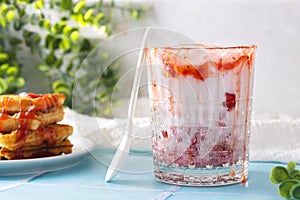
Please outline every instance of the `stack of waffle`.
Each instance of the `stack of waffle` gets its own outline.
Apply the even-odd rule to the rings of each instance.
[[[23,93],[19,95],[4,95],[0,96],[0,159],[5,159],[9,160],[14,159],[18,159],[37,158],[72,153],[72,145],[68,138],[73,132],[72,126],[56,123],[62,120],[64,116],[63,105],[66,97],[62,94],[41,94]]]

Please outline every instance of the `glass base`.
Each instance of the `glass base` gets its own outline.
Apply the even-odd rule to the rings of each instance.
[[[178,168],[162,166],[158,166],[154,164],[154,175],[157,180],[162,182],[176,185],[189,186],[221,186],[239,183],[245,183],[247,179],[248,171],[248,163],[245,163],[245,166],[239,165],[230,166],[226,167],[204,168],[196,168],[192,169],[188,168]]]

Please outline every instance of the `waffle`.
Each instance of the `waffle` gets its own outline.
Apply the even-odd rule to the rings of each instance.
[[[2,147],[0,151],[0,157],[3,159],[13,160],[16,159],[22,159],[37,158],[46,157],[64,154],[68,154],[72,152],[72,148],[73,146],[71,142],[67,139],[63,141],[54,145],[43,144],[35,146],[25,146],[15,151]]]
[[[19,112],[40,111],[44,112],[48,112],[49,110],[57,108],[62,106],[65,100],[65,96],[62,94],[40,94],[26,93],[22,93],[19,95],[1,95],[0,98],[0,111],[2,111],[2,113],[7,113],[9,114]]]
[[[55,155],[58,155],[62,153],[71,153],[72,149],[72,145],[68,139],[68,138],[73,132],[72,126],[60,124],[57,123],[63,119],[64,115],[63,104],[65,100],[65,96],[62,94],[43,94],[23,93],[19,95],[0,95],[0,159],[22,159]]]
[[[58,143],[64,140],[69,136],[72,134],[73,130],[72,126],[59,124],[52,124],[54,125],[50,125],[31,131],[32,130],[25,131],[15,130],[9,133],[4,134],[0,133],[0,146],[6,148],[10,150],[15,150],[22,147],[23,146],[31,146],[40,145],[44,143],[51,145]]]
[[[0,132],[9,132],[15,130],[16,130],[21,126],[23,126],[23,129],[33,130],[37,130],[41,125],[48,125],[62,120],[64,116],[64,113],[62,105],[60,108],[54,109],[49,112],[45,113],[38,111],[32,113],[30,112],[26,113],[18,112],[10,115],[6,114],[2,114],[0,118]]]

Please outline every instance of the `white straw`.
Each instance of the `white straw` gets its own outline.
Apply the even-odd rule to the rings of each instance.
[[[131,94],[128,111],[128,115],[125,133],[117,150],[111,162],[106,174],[105,178],[105,182],[109,181],[117,174],[117,170],[122,168],[124,164],[127,159],[130,148],[131,142],[131,138],[130,134],[132,133],[133,120],[135,112],[137,98],[140,85],[140,83],[143,67],[142,69],[142,65],[144,58],[144,49],[148,38],[148,34],[151,27],[147,27],[144,33],[137,61],[135,75],[132,89]]]

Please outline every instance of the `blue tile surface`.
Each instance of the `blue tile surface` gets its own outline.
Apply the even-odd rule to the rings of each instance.
[[[218,187],[187,187],[177,186],[161,183],[154,180],[151,168],[151,155],[143,154],[136,154],[130,155],[129,160],[125,167],[126,170],[122,172],[112,181],[108,183],[104,183],[104,177],[106,172],[107,166],[113,154],[98,152],[84,157],[78,165],[67,169],[35,175],[26,175],[18,176],[0,177],[0,198],[7,200],[19,199],[26,200],[41,199],[45,200],[70,199],[74,200],[79,199],[168,199],[172,200],[183,199],[187,199],[191,200],[196,199],[215,199],[234,200],[241,199],[246,200],[250,199],[267,200],[271,200],[281,199],[277,193],[277,186],[269,183],[269,175],[271,168],[280,164],[278,163],[251,162],[249,170],[249,181],[245,184],[240,184]],[[135,169],[139,173],[134,173]]]

